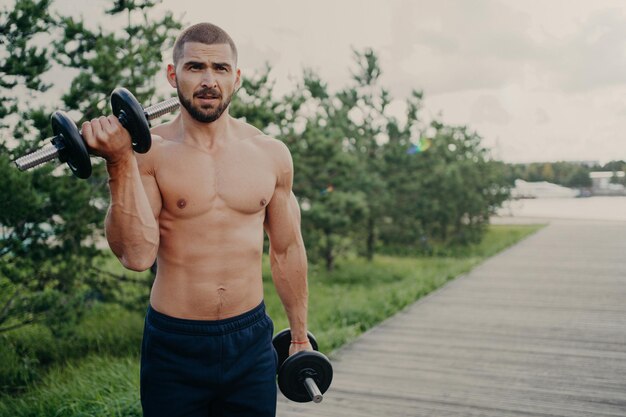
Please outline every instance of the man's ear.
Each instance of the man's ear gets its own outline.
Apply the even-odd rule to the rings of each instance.
[[[236,91],[240,88],[241,84],[241,70],[238,68],[237,67],[236,74],[236,78],[234,91]]]
[[[168,64],[167,69],[167,77],[169,84],[174,88],[178,87],[177,86],[176,75],[175,66],[172,64]]]

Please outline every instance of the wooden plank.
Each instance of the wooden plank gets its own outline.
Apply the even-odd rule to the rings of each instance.
[[[376,417],[411,416],[499,416],[626,416],[626,255],[626,223],[557,221],[516,246],[485,262],[469,274],[459,278],[368,332],[354,342],[331,355],[335,371],[335,381],[321,404],[294,404],[279,396],[278,416]]]

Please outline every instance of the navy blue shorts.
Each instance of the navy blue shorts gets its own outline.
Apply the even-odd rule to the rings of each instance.
[[[272,345],[273,323],[265,311],[264,302],[249,312],[232,318],[214,321],[202,321],[173,318],[158,312],[149,307],[146,316],[141,356],[141,400],[144,417],[205,417],[209,416],[274,417],[276,410],[276,379],[277,357]]]

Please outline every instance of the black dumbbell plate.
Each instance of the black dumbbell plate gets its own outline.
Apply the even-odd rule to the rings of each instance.
[[[123,88],[116,88],[111,95],[111,105],[113,114],[119,118],[122,113],[124,114],[122,124],[129,132],[131,137],[133,150],[138,153],[147,153],[151,146],[151,136],[149,124],[144,112],[143,108],[131,92]]]
[[[88,178],[92,172],[92,168],[89,153],[82,137],[76,125],[70,117],[64,111],[55,111],[51,117],[51,125],[55,136],[61,135],[63,138],[63,147],[59,151],[59,160],[67,163],[74,175],[79,178],[84,179]]]
[[[333,375],[332,366],[326,357],[322,353],[314,351],[301,351],[287,358],[281,367],[279,372],[278,379],[279,388],[284,395],[291,400],[297,402],[310,402],[311,398],[305,387],[304,381],[306,377],[312,378],[315,382],[322,394],[327,391],[332,381]]]

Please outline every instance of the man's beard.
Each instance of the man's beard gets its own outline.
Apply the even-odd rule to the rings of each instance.
[[[211,123],[219,118],[230,104],[232,98],[232,94],[225,100],[221,101],[217,107],[211,110],[203,107],[198,107],[193,105],[191,100],[186,99],[178,88],[177,89],[178,96],[181,104],[195,120],[204,123]],[[205,88],[194,93],[192,97],[199,97],[222,98],[222,96],[216,89]]]

